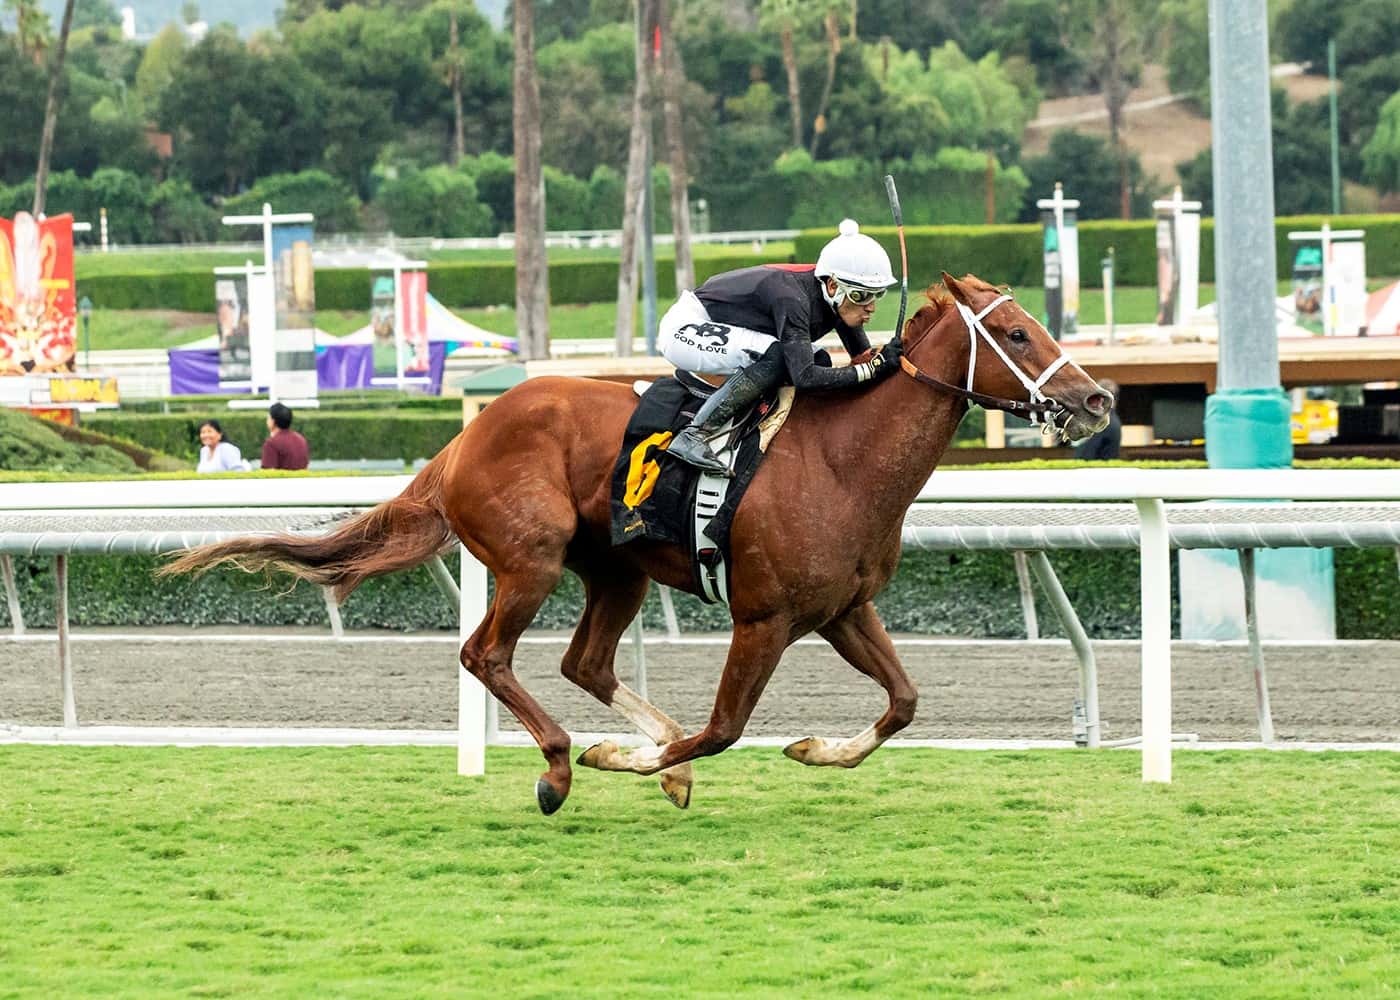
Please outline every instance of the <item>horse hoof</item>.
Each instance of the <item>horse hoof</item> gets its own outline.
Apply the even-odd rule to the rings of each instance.
[[[789,758],[805,764],[809,762],[809,756],[820,744],[820,739],[813,737],[808,737],[790,744],[784,748],[783,753]]]
[[[539,806],[543,815],[551,815],[557,811],[565,801],[565,797],[548,782],[542,778],[537,781],[535,790]]]
[[[604,762],[618,752],[617,744],[609,740],[605,740],[585,750],[577,759],[576,763],[580,765],[598,769],[604,769]]]
[[[687,809],[690,801],[692,786],[692,781],[688,776],[682,777],[669,772],[663,772],[660,777],[660,785],[663,792],[676,808]]]

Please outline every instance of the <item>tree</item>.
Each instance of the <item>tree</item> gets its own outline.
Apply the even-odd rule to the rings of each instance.
[[[821,0],[824,7],[822,20],[827,46],[825,80],[816,115],[813,122],[813,130],[809,151],[811,156],[816,157],[822,136],[827,128],[827,113],[836,76],[837,61],[842,47],[839,18],[841,12],[847,10],[847,0]]]
[[[541,150],[541,122],[540,93],[534,46],[534,0],[515,0],[513,15],[514,53],[514,158],[516,166],[515,211],[516,317],[522,354],[525,359],[549,357],[548,292]]]
[[[75,0],[73,26],[74,30],[86,28],[119,28],[122,20],[110,0]]]
[[[58,41],[50,68],[48,91],[35,183],[33,214],[38,217],[44,213],[47,179],[60,101],[60,84],[62,80],[67,46],[73,18],[74,0],[66,0]]]
[[[783,64],[787,75],[789,112],[791,125],[791,148],[802,148],[802,129],[801,90],[795,44],[795,34],[800,26],[804,0],[762,0],[760,11],[760,22],[765,29],[778,35],[781,44]]]
[[[138,109],[151,116],[158,112],[162,97],[170,85],[183,59],[187,45],[186,34],[175,24],[167,24],[144,48],[135,76],[134,95],[138,102]]]
[[[617,354],[622,357],[631,354],[636,302],[638,224],[642,210],[644,189],[648,179],[647,169],[648,149],[651,127],[650,103],[651,87],[650,43],[655,22],[656,0],[637,0],[634,52],[635,79],[633,91],[631,127],[622,221],[615,334]]]
[[[658,55],[663,96],[663,109],[668,163],[670,167],[671,212],[675,254],[674,259],[677,292],[695,287],[694,268],[691,247],[688,191],[689,177],[681,103],[685,77],[681,51],[675,40],[671,15],[671,0],[658,0],[658,25],[662,47]]]
[[[4,0],[3,9],[15,15],[16,41],[19,51],[27,57],[35,66],[43,65],[44,54],[51,44],[51,25],[48,17],[38,0]]]
[[[1023,166],[1029,183],[1026,202],[1021,213],[1021,221],[1038,222],[1039,215],[1034,203],[1037,199],[1049,197],[1056,181],[1064,181],[1067,197],[1080,200],[1079,217],[1085,219],[1113,218],[1121,215],[1122,174],[1119,160],[1111,154],[1109,142],[1101,137],[1063,129],[1052,134],[1047,155],[1028,159]],[[1130,212],[1138,217],[1150,216],[1153,195],[1136,154],[1128,153],[1127,170]],[[1196,187],[1187,185],[1183,177],[1187,195],[1194,198],[1201,194]]]
[[[1400,90],[1389,97],[1381,109],[1376,130],[1362,152],[1366,179],[1384,192],[1400,192]]]
[[[462,69],[457,14],[454,6],[449,13],[450,18],[449,83],[452,92],[454,111],[454,137],[452,163],[457,164],[465,154],[465,138],[463,122],[462,85],[463,70]]]
[[[1131,195],[1128,162],[1129,153],[1122,141],[1123,114],[1131,88],[1140,75],[1148,25],[1148,9],[1143,0],[1095,0],[1093,12],[1093,34],[1096,59],[1096,75],[1108,113],[1111,143],[1119,166],[1120,192],[1120,218],[1131,218]]]

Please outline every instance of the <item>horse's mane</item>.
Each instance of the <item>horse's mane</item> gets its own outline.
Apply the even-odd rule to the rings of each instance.
[[[906,349],[914,346],[935,327],[945,313],[956,308],[954,297],[943,282],[937,282],[927,287],[923,293],[927,301],[907,320],[902,338]],[[1009,288],[994,286],[972,275],[965,275],[961,283],[975,289],[997,292],[1009,292]]]

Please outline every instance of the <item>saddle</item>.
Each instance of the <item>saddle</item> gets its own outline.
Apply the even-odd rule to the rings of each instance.
[[[621,451],[615,464],[611,488],[611,540],[614,547],[643,539],[686,546],[691,555],[692,571],[700,596],[708,603],[729,603],[729,532],[740,501],[756,473],[769,442],[785,420],[795,392],[790,386],[781,387],[724,427],[711,444],[713,452],[734,472],[733,479],[711,474],[665,455],[666,447],[716,387],[694,372],[678,371],[674,377],[633,384],[641,399],[625,431]]]

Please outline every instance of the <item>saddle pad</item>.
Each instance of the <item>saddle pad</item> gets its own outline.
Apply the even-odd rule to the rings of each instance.
[[[685,545],[691,541],[695,487],[700,470],[665,455],[665,450],[673,436],[688,424],[702,401],[673,377],[660,378],[643,394],[625,432],[622,447],[614,468],[611,490],[611,541],[618,546],[640,538]],[[746,420],[737,451],[735,474],[724,501],[705,533],[728,556],[729,531],[735,511],[755,473],[762,455],[757,421]],[[772,400],[759,404],[762,418],[776,412]]]

